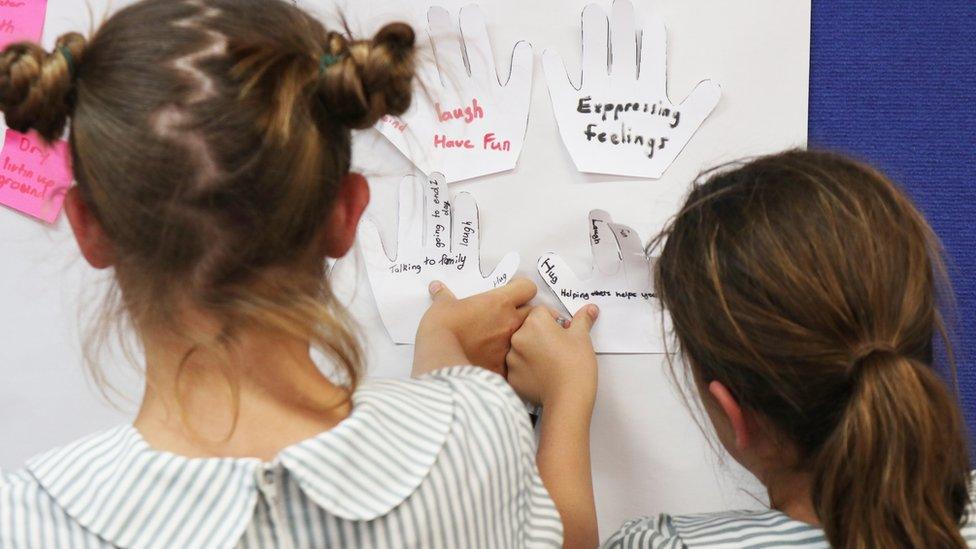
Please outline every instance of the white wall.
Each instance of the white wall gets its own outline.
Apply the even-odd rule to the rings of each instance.
[[[599,206],[648,237],[671,214],[696,173],[703,167],[738,157],[806,144],[810,0],[635,0],[639,13],[658,8],[669,28],[669,91],[678,102],[703,78],[713,78],[723,86],[723,101],[662,180],[611,182],[610,178],[577,174],[560,141],[550,108],[539,56],[545,47],[557,48],[571,68],[578,58],[579,16],[585,0],[485,0],[482,4],[489,21],[500,72],[507,74],[511,45],[523,38],[533,43],[536,53],[536,69],[528,134],[517,170],[451,186],[474,194],[481,208],[483,263],[487,269],[513,248],[523,257],[522,275],[534,277],[535,258],[545,251],[558,251],[578,272],[588,272],[590,263],[585,217],[590,208]],[[109,354],[102,366],[129,397],[129,404],[117,410],[107,405],[83,375],[78,332],[92,314],[81,303],[99,291],[102,280],[80,261],[63,220],[51,229],[7,209],[0,209],[0,452],[0,467],[15,468],[34,453],[130,418],[140,393],[140,379],[120,357]],[[607,534],[626,517],[663,511],[689,512],[758,505],[753,495],[762,496],[754,481],[711,450],[672,386],[663,356],[601,356],[600,386],[593,428],[594,472],[602,533]],[[337,266],[337,282],[355,295],[350,304],[368,336],[371,375],[407,375],[411,348],[391,345],[379,322],[370,290],[352,260]],[[394,189],[400,176],[411,171],[407,162],[373,131],[358,137],[355,158],[360,168],[373,173],[374,213],[388,236],[395,225]],[[354,30],[372,31],[392,17],[405,18],[422,28],[427,3],[407,0],[352,1],[341,8]],[[107,0],[51,0],[44,41],[49,46],[62,31],[89,28],[86,2],[98,17],[108,6]],[[542,291],[538,302],[556,306],[556,300]],[[466,2],[447,0],[438,3],[455,10]],[[323,5],[317,0],[299,0],[301,5]]]

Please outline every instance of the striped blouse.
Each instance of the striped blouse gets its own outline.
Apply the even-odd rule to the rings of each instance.
[[[253,458],[188,458],[151,449],[135,428],[126,424],[32,458],[22,472],[0,475],[0,548],[201,548],[420,547],[429,548],[522,547],[560,547],[563,538],[559,515],[542,483],[535,464],[535,443],[524,405],[500,376],[468,366],[444,369],[419,380],[368,380],[354,393],[352,414],[332,429],[283,450],[271,463]]]
[[[783,513],[775,510],[760,511],[732,511],[704,514],[677,516],[663,514],[653,519],[644,517],[628,521],[603,544],[603,549],[762,549],[770,548],[813,549],[829,549],[829,545],[822,529],[792,519]],[[969,547],[976,547],[976,508],[971,504],[967,513],[967,521],[960,529]]]

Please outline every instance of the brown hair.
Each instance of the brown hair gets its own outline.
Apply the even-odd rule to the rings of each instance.
[[[969,498],[970,471],[963,421],[957,404],[933,368],[933,336],[946,334],[938,308],[939,292],[946,289],[938,241],[921,214],[895,185],[870,167],[830,153],[793,151],[762,158],[714,175],[693,190],[681,212],[662,235],[666,241],[655,271],[656,291],[670,313],[678,342],[700,387],[716,379],[726,386],[743,407],[757,412],[800,450],[798,468],[813,477],[813,505],[832,546],[848,548],[900,547],[965,548],[959,529]]]
[[[194,337],[179,325],[179,305],[186,302],[216,318],[224,329],[217,342],[200,342],[200,347],[227,344],[242,327],[260,327],[308,339],[332,358],[354,387],[360,368],[359,341],[325,280],[321,236],[341,181],[350,168],[350,129],[369,127],[385,114],[400,114],[410,105],[414,35],[410,27],[399,22],[384,26],[372,40],[349,40],[283,0],[143,0],[114,14],[88,41],[76,32],[62,36],[51,53],[32,43],[10,44],[0,56],[0,105],[10,126],[18,131],[37,130],[47,141],[59,138],[71,118],[70,148],[79,192],[113,244],[116,277],[126,311],[136,326],[170,327],[181,336]]]

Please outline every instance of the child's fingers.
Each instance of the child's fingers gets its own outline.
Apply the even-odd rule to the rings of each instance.
[[[543,326],[555,325],[552,321],[553,318],[558,318],[558,313],[547,307],[543,306],[532,307],[531,316],[532,320],[537,322]]]
[[[588,334],[599,316],[599,308],[595,305],[591,304],[585,306],[576,312],[572,320],[569,330]]]
[[[537,287],[532,281],[524,277],[515,277],[510,283],[495,290],[502,296],[507,299],[516,306],[524,305],[534,298],[537,292]]]
[[[551,308],[547,308],[548,311],[550,315],[556,321],[561,323],[561,321],[565,320],[563,316],[560,312],[556,310]]]
[[[456,298],[452,291],[442,282],[438,281],[432,281],[429,286],[428,289],[434,301],[451,300],[456,300]]]

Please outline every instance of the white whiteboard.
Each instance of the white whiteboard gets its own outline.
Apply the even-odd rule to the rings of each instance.
[[[542,288],[538,302],[558,306],[535,275],[535,258],[545,251],[556,251],[581,273],[591,267],[585,219],[593,206],[609,211],[617,221],[634,226],[646,240],[673,211],[699,169],[740,157],[806,144],[810,21],[810,0],[634,0],[639,14],[656,8],[668,24],[669,92],[678,102],[704,77],[721,83],[723,100],[662,180],[611,182],[608,177],[578,174],[559,140],[541,69],[541,53],[547,46],[558,49],[572,72],[578,60],[579,18],[586,0],[482,0],[500,73],[507,74],[511,46],[522,38],[534,44],[536,64],[528,133],[517,170],[451,186],[474,194],[481,209],[483,263],[487,269],[511,249],[522,253],[522,275],[534,277]],[[141,391],[141,380],[120,357],[102,366],[131,399],[118,410],[108,405],[85,379],[80,355],[79,328],[85,320],[80,293],[97,296],[100,278],[79,257],[63,218],[53,230],[5,208],[0,213],[0,468],[17,468],[29,455],[130,419]],[[600,385],[593,427],[593,465],[601,533],[608,536],[626,517],[661,512],[695,512],[761,505],[762,489],[738,468],[712,450],[672,386],[663,356],[601,356]],[[339,264],[339,282],[348,288],[358,274],[353,311],[362,324],[368,348],[369,375],[407,376],[412,348],[393,346],[383,330],[364,276],[352,261]],[[372,175],[373,206],[387,238],[395,228],[395,184],[411,168],[398,152],[372,130],[356,137],[356,166]],[[369,33],[393,18],[406,19],[422,30],[428,2],[405,0],[354,1],[340,7],[354,31]],[[61,32],[89,29],[86,3],[99,18],[111,4],[105,0],[50,0],[44,42],[49,47]],[[454,12],[467,1],[445,0],[437,2]],[[319,9],[326,0],[302,0],[298,3]]]

